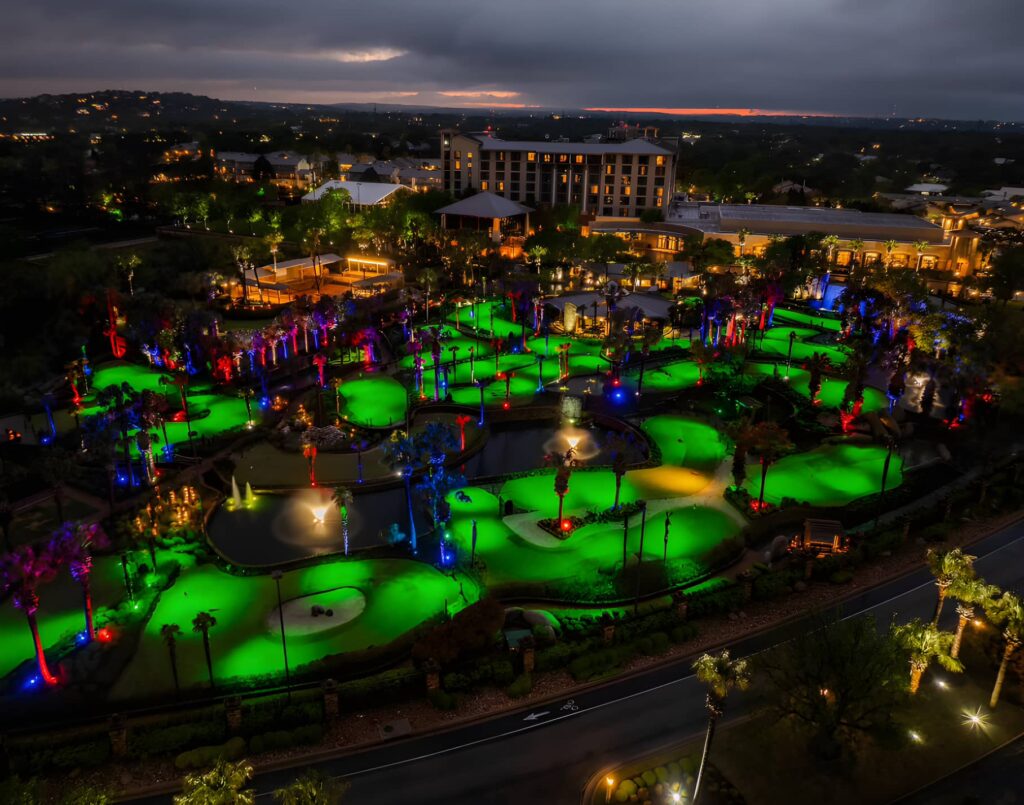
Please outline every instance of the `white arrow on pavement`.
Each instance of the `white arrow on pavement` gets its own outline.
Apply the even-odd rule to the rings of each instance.
[[[544,711],[539,713],[535,713],[531,712],[529,715],[524,718],[524,721],[534,721],[544,716],[549,714],[550,711]]]

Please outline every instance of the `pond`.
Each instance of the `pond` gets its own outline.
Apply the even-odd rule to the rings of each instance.
[[[238,565],[269,566],[344,550],[343,528],[340,514],[331,501],[332,488],[297,490],[282,494],[258,493],[236,508],[229,502],[215,512],[209,524],[209,540],[227,560]],[[592,429],[560,428],[529,423],[495,427],[483,449],[457,468],[471,484],[477,479],[544,467],[544,456],[553,451],[564,452],[573,444],[576,457],[591,466],[610,463],[609,446],[610,430],[598,427]],[[349,551],[383,544],[393,523],[398,523],[402,531],[407,531],[407,507],[404,488],[399,487],[356,495],[349,509]],[[646,445],[642,441],[626,445],[629,462],[641,461],[646,455]],[[429,528],[425,516],[417,510],[417,528],[421,533]]]

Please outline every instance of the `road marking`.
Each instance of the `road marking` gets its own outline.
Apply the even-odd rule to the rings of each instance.
[[[330,775],[335,779],[344,779],[368,774],[418,762],[505,738],[576,716],[645,695],[694,678],[695,674],[689,674],[652,687],[580,709],[572,710],[543,721],[532,721],[527,725],[463,743],[443,748],[416,756],[348,772],[342,775]],[[844,620],[865,613],[899,599],[926,587],[932,586],[935,582],[927,581],[910,589],[845,616]],[[1007,548],[1016,546],[1024,539],[1022,535],[978,558],[979,562]],[[257,798],[272,797],[272,792],[257,794]],[[324,761],[323,765],[342,759],[337,757],[334,761]],[[772,646],[784,644],[789,641],[782,641]],[[428,733],[421,737],[429,737]]]
[[[543,711],[539,713],[534,713],[532,712],[523,719],[525,721],[534,721],[544,716],[549,715],[550,711]]]

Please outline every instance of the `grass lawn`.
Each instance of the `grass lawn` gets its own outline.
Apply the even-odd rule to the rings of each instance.
[[[773,315],[773,321],[787,322],[805,326],[817,327],[828,331],[837,332],[841,331],[841,321],[833,315],[815,313],[776,308]]]
[[[360,426],[373,427],[399,426],[404,422],[408,400],[407,392],[400,382],[389,376],[381,375],[371,375],[345,381],[341,387],[342,403],[341,408],[343,419]]]
[[[170,691],[173,685],[166,647],[159,634],[162,624],[177,623],[184,631],[178,643],[179,670],[183,687],[203,684],[206,678],[201,635],[192,633],[191,621],[200,610],[210,612],[218,621],[210,633],[215,679],[224,679],[283,673],[280,633],[269,617],[276,609],[276,592],[270,576],[237,577],[224,573],[210,564],[182,572],[173,586],[162,594],[156,609],[146,627],[137,652],[112,692],[113,700]],[[353,587],[365,595],[366,607],[356,618],[330,629],[288,636],[289,663],[293,670],[329,655],[386,645],[429,618],[444,611],[445,601],[453,613],[466,605],[460,595],[460,583],[423,563],[398,559],[327,561],[315,566],[287,572],[282,579],[282,596],[286,600],[343,587]],[[471,603],[478,596],[474,586],[467,580],[463,590]]]
[[[819,393],[822,407],[840,408],[848,382],[837,378],[822,377],[822,387]],[[749,363],[744,366],[744,373],[750,375],[774,376],[778,372],[778,377],[783,378],[786,372],[784,360],[777,363]],[[872,387],[865,387],[863,413],[883,410],[888,407],[888,399],[882,390]],[[794,364],[789,371],[790,380],[788,385],[807,398],[810,398],[809,381],[810,373]]]
[[[700,371],[696,362],[686,359],[645,369],[644,377],[643,390],[649,392],[663,392],[678,391],[696,386],[700,378]],[[633,375],[635,379],[639,375]]]
[[[816,506],[841,506],[859,498],[880,491],[886,448],[875,445],[841,444],[822,445],[812,450],[784,457],[769,468],[766,485],[765,500],[777,506],[784,496]],[[754,498],[758,497],[760,485],[760,464],[751,461],[744,486]],[[887,479],[887,489],[893,489],[902,483],[901,460],[894,454]]]
[[[726,449],[717,430],[712,426],[699,420],[679,415],[670,414],[650,417],[642,424],[642,429],[660,448],[663,463],[667,465],[678,465],[709,474],[713,473],[726,455]]]
[[[623,530],[621,522],[590,524],[578,529],[569,539],[542,544],[525,539],[517,534],[498,517],[497,498],[483,489],[470,487],[464,490],[471,502],[450,501],[453,512],[451,526],[453,537],[464,555],[470,551],[473,519],[477,521],[477,554],[487,564],[486,576],[490,583],[545,582],[577,578],[592,578],[602,570],[608,570],[622,562]],[[669,558],[694,561],[697,570],[700,557],[722,540],[738,533],[739,527],[724,512],[704,507],[685,506],[674,510],[670,527]],[[648,516],[646,527],[645,558],[652,559],[662,556],[665,513]],[[628,542],[630,554],[635,554],[639,547],[640,517],[631,518]],[[557,511],[557,499],[550,489],[550,477],[545,477],[548,498],[554,501]]]
[[[796,339],[793,344],[792,355],[793,364],[798,364],[809,359],[815,353],[826,355],[836,367],[845,362],[848,352],[846,348],[841,346],[810,342],[810,339],[820,335],[819,331],[808,327],[776,326],[769,329],[758,344],[760,351],[770,356],[778,356],[784,361],[788,354],[790,333],[796,333]]]
[[[42,642],[47,649],[67,637],[85,630],[81,588],[64,568],[53,582],[39,586],[40,605],[37,616]],[[13,607],[8,598],[0,611],[0,677],[5,676],[22,662],[34,658],[34,648],[25,615]],[[91,583],[96,613],[104,606],[118,602],[124,594],[120,561],[117,557],[105,556],[94,559]]]

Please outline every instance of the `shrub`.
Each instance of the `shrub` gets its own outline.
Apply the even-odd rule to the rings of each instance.
[[[752,585],[752,597],[756,600],[768,600],[779,597],[789,592],[793,580],[788,572],[781,571],[763,573],[754,579]]]
[[[653,770],[648,769],[643,772],[641,776],[647,786],[650,787],[656,784],[658,780],[657,776]]]
[[[435,709],[442,711],[453,711],[456,707],[456,700],[455,696],[441,689],[435,689],[428,692],[428,700]]]
[[[520,674],[506,689],[506,694],[512,699],[520,698],[529,694],[532,690],[533,681],[531,675],[527,674]]]
[[[615,795],[616,800],[620,802],[626,802],[637,793],[637,785],[630,779],[625,779],[620,782]]]
[[[273,731],[254,736],[249,743],[251,752],[254,754],[290,748],[294,746],[298,746],[319,743],[323,736],[323,726],[318,723],[298,727],[292,730],[285,730]]]
[[[131,732],[129,736],[129,755],[137,757],[145,757],[179,752],[186,748],[201,745],[210,745],[223,742],[226,737],[226,728],[222,719],[215,721],[203,721],[160,727],[147,731]]]
[[[384,672],[368,677],[344,683],[339,686],[339,697],[347,703],[363,702],[386,703],[406,697],[422,689],[423,681],[423,673],[415,669],[404,668]]]
[[[100,766],[110,758],[110,742],[105,736],[98,739],[54,746],[48,746],[42,743],[34,746],[32,750],[22,754],[11,751],[11,765],[17,771],[32,775],[49,770],[68,770]]]
[[[846,584],[853,580],[853,573],[849,570],[840,570],[833,573],[829,576],[829,582],[833,584]]]
[[[688,622],[677,625],[670,630],[669,635],[672,641],[676,643],[683,643],[696,637],[698,633],[698,627],[694,624]]]
[[[246,743],[244,739],[236,736],[221,745],[203,746],[181,753],[175,759],[174,764],[177,769],[182,770],[205,768],[212,766],[219,758],[231,761],[237,760],[244,756],[246,751]]]

